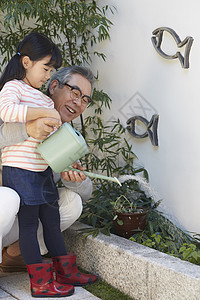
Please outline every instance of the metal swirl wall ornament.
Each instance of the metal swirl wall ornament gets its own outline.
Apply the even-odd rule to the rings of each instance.
[[[128,119],[126,123],[131,126],[127,126],[127,129],[128,131],[133,137],[138,138],[142,138],[149,137],[153,146],[158,146],[158,138],[157,129],[158,125],[159,115],[155,114],[154,114],[151,119],[150,121],[141,116],[135,116]],[[142,134],[137,134],[135,130],[135,124],[137,120],[138,120],[143,123],[146,127],[146,131]]]
[[[186,69],[189,68],[189,58],[190,52],[192,45],[194,39],[190,36],[186,37],[182,42],[176,32],[172,29],[167,27],[160,27],[156,29],[151,33],[154,35],[151,39],[154,47],[155,49],[158,53],[160,55],[164,58],[167,59],[174,59],[178,58],[180,62],[182,67]],[[176,43],[178,48],[181,48],[186,45],[185,49],[184,56],[178,51],[173,55],[169,55],[165,53],[164,52],[160,47],[161,47],[162,40],[164,31],[166,31],[171,34],[171,35],[174,39]]]

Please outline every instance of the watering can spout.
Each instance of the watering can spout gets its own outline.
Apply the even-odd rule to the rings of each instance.
[[[72,168],[73,167],[70,167],[64,170],[65,171],[70,171],[68,170],[77,171],[79,174],[79,172],[83,172],[86,176],[93,178],[97,178],[99,179],[111,181],[116,183],[120,185],[121,187],[121,184],[119,180],[115,177],[111,177],[105,176],[101,174],[91,173],[93,172],[84,171]]]

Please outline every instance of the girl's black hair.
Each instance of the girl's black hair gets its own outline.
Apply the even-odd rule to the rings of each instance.
[[[57,69],[62,65],[62,57],[61,53],[59,49],[49,38],[42,34],[37,32],[32,32],[25,37],[20,43],[17,49],[16,53],[11,59],[5,68],[0,78],[0,90],[2,89],[5,83],[9,81],[14,79],[23,80],[26,75],[26,71],[23,66],[20,59],[24,56],[28,56],[32,61],[38,61],[49,55],[51,56],[50,60],[46,65],[51,66]]]

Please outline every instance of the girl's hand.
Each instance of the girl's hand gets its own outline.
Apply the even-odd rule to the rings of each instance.
[[[76,181],[80,183],[85,180],[86,180],[86,177],[84,173],[83,172],[79,172],[70,170],[71,171],[65,172],[61,172],[61,175],[63,179],[67,181],[74,182]],[[85,170],[85,168],[81,166],[78,162],[76,162],[72,164],[72,167],[79,170]]]
[[[55,127],[58,128],[60,127],[60,122],[58,119],[52,118],[38,118],[38,119],[26,122],[26,130],[28,135],[34,138],[39,140],[43,140],[47,138],[51,132],[55,131]]]

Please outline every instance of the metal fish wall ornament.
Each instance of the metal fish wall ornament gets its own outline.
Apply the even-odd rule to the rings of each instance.
[[[128,131],[133,137],[142,139],[143,138],[149,137],[151,142],[153,146],[158,146],[158,136],[157,132],[159,116],[160,115],[154,114],[151,119],[150,121],[141,116],[135,116],[128,119],[126,123],[130,126],[128,126],[126,127]],[[145,125],[146,129],[146,131],[142,134],[137,134],[136,131],[136,121],[139,121]]]
[[[160,55],[164,58],[167,59],[174,59],[178,58],[181,64],[182,68],[186,68],[185,69],[189,68],[189,58],[190,52],[192,45],[194,39],[193,38],[189,36],[187,37],[182,41],[174,30],[168,27],[160,27],[156,29],[151,33],[154,35],[151,39],[154,47],[155,49],[158,53]],[[174,55],[169,55],[162,51],[161,47],[163,35],[164,31],[167,31],[172,36],[176,43],[178,48],[182,48],[184,45],[185,47],[184,57],[178,50]]]

